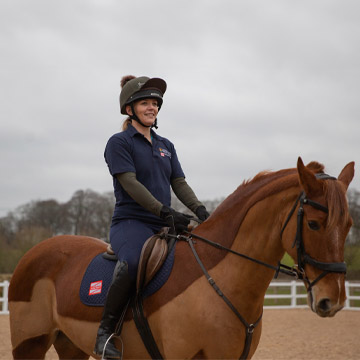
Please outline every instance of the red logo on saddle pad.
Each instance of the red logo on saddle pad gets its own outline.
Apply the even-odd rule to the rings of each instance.
[[[102,280],[100,281],[93,282],[90,284],[89,295],[89,296],[91,295],[100,294],[102,290]]]

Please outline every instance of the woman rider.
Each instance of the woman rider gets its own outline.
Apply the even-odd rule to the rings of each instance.
[[[112,136],[107,143],[104,156],[112,177],[116,202],[110,230],[110,239],[111,245],[118,259],[114,272],[113,280],[108,292],[103,314],[98,331],[94,350],[95,354],[101,355],[106,344],[104,358],[121,358],[121,354],[115,346],[112,338],[107,342],[109,338],[115,331],[116,326],[135,286],[138,263],[142,247],[145,241],[165,226],[173,227],[177,233],[186,229],[189,223],[189,217],[170,208],[171,198],[170,186],[178,198],[201,220],[205,220],[209,215],[205,207],[198,199],[186,181],[173,144],[167,139],[160,136],[153,131],[153,127],[157,128],[157,116],[163,101],[163,96],[166,90],[166,82],[159,78],[124,76],[121,81],[120,106],[121,114],[128,115],[123,125],[123,131]]]

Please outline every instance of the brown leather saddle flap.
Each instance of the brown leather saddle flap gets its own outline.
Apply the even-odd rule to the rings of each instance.
[[[168,246],[167,242],[163,236],[168,230],[167,228],[163,228],[159,234],[156,234],[147,239],[142,249],[140,257],[137,275],[137,279],[136,286],[138,291],[147,285],[157,272],[166,259],[168,252]]]

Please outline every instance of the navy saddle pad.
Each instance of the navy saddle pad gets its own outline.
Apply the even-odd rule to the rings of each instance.
[[[105,259],[102,253],[94,257],[88,266],[81,283],[80,290],[80,299],[85,305],[92,306],[104,306],[107,293],[112,281],[113,273],[116,263],[116,261]],[[143,296],[144,298],[153,294],[163,286],[169,277],[174,263],[175,245],[172,248],[165,261],[159,270],[143,291]]]

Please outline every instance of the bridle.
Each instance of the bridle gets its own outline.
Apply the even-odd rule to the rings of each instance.
[[[297,214],[297,228],[295,238],[292,247],[296,245],[298,265],[295,268],[298,274],[298,278],[305,281],[308,285],[307,291],[311,292],[312,287],[321,279],[329,273],[346,273],[346,262],[322,262],[315,259],[306,253],[302,236],[304,212],[304,205],[309,205],[318,210],[328,213],[328,208],[318,203],[307,198],[306,194],[302,191],[296,200],[289,214],[281,231],[281,236],[285,229],[299,202],[300,205]],[[305,272],[305,263],[323,271],[316,279],[311,282]],[[323,173],[314,175],[318,178],[326,180],[336,180],[336,178]]]
[[[293,267],[289,267],[279,262],[277,267],[259,260],[237,252],[220,244],[189,232],[184,232],[188,235],[175,235],[167,234],[166,237],[174,238],[178,240],[186,241],[189,245],[208,282],[227,305],[245,326],[246,331],[245,344],[240,359],[246,359],[250,350],[253,332],[260,321],[262,317],[262,313],[254,323],[250,324],[244,319],[226,296],[222,292],[208,272],[199,257],[194,246],[194,239],[200,240],[214,247],[234,254],[256,263],[267,267],[271,269],[275,270],[275,279],[280,272],[292,276],[305,281],[308,285],[308,290],[312,299],[312,294],[311,289],[317,282],[329,273],[346,273],[346,262],[322,262],[315,259],[306,253],[303,240],[303,231],[304,205],[309,205],[318,210],[328,213],[328,208],[319,203],[309,199],[303,190],[297,198],[286,219],[284,225],[281,230],[280,237],[282,235],[297,207],[300,204],[297,214],[297,227],[294,242],[292,247],[296,246],[298,264]],[[324,271],[317,278],[311,282],[305,272],[305,263]],[[326,180],[336,180],[336,178],[323,173],[315,174],[316,178]]]

